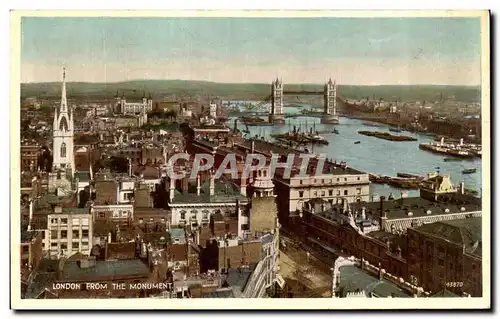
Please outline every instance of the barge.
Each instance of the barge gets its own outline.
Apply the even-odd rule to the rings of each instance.
[[[358,131],[358,133],[363,135],[376,137],[378,138],[387,140],[392,141],[416,141],[417,139],[413,137],[409,136],[399,135],[394,135],[387,132],[371,131]]]

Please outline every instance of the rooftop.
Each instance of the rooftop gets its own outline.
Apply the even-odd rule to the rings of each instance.
[[[411,296],[401,289],[392,283],[386,280],[382,280],[367,273],[358,267],[353,265],[340,266],[340,279],[341,297],[345,297],[348,292],[357,292],[364,291],[368,297],[380,297],[378,298],[386,297],[407,298]]]
[[[173,200],[173,204],[186,203],[221,203],[234,202],[238,200],[242,202],[246,202],[247,198],[241,194],[239,189],[233,184],[229,182],[221,180],[215,180],[214,185],[214,196],[210,195],[210,183],[208,179],[205,182],[201,184],[201,192],[199,196],[195,193],[176,193]]]
[[[90,172],[78,171],[74,173],[74,178],[79,180],[81,182],[85,182],[90,181],[91,175],[90,177]]]
[[[482,217],[472,217],[474,218],[456,219],[457,220],[442,221],[430,224],[423,225],[415,229],[416,231],[427,234],[461,245],[465,245],[466,252],[481,257],[482,255]]]
[[[210,292],[204,293],[201,294],[200,298],[233,298],[235,297],[232,289],[228,288],[221,288],[223,289],[218,289]]]
[[[111,260],[105,261],[97,260],[94,267],[84,268],[80,268],[78,261],[66,262],[64,265],[62,272],[62,280],[76,281],[83,280],[98,280],[104,277],[144,276],[148,276],[149,272],[149,267],[140,260],[136,259],[130,260]]]
[[[386,213],[387,219],[396,219],[409,218],[408,213],[411,212],[413,218],[417,217],[421,217],[429,215],[437,215],[481,211],[481,206],[480,201],[472,200],[470,196],[457,196],[453,199],[448,201],[432,201],[419,197],[413,197],[391,200],[383,202],[383,209]],[[351,204],[351,209],[360,211],[364,206],[368,214],[372,214],[378,216],[380,215],[380,202],[361,202]],[[431,214],[427,214],[429,210]]]
[[[251,275],[255,269],[258,263],[251,263],[249,267],[231,268],[229,269],[226,280],[227,285],[231,287],[234,291],[243,292]]]

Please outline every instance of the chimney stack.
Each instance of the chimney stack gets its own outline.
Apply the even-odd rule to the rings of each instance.
[[[181,180],[181,189],[183,194],[187,194],[188,193],[189,183],[189,175],[185,175]]]
[[[459,192],[462,196],[463,195],[465,194],[465,183],[463,182],[460,183]]]
[[[199,173],[197,176],[197,196],[200,196],[201,190],[201,179]]]
[[[383,222],[385,221],[386,217],[384,210],[384,204],[385,196],[380,196],[380,206],[379,221],[381,231],[383,228]]]
[[[170,201],[171,203],[174,197],[175,191],[175,179],[171,178],[169,180],[170,183],[169,188],[169,195]]]
[[[30,231],[31,230],[31,226],[33,218],[34,201],[33,199],[30,199],[29,206],[29,218],[28,231]]]
[[[214,196],[215,194],[215,177],[213,173],[211,174],[210,175],[210,196]]]
[[[132,177],[132,165],[130,157],[128,160],[129,164],[128,167],[129,165],[129,177]]]
[[[255,143],[252,139],[251,144],[251,153],[253,154],[255,151]]]

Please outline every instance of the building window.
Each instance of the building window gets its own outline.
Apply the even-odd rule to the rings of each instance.
[[[105,218],[105,212],[99,212],[98,215],[99,218]]]
[[[357,178],[358,182],[360,179],[359,175]]]
[[[75,238],[79,238],[80,233],[79,230],[73,230],[72,233],[72,237]]]
[[[60,156],[61,158],[65,158],[66,156],[66,144],[64,142],[61,144],[60,151]]]
[[[52,230],[51,233],[51,239],[56,239],[58,238],[58,234],[57,230]]]
[[[333,196],[333,190],[329,190],[328,193],[329,191],[329,196]]]
[[[51,247],[57,247],[58,245],[58,243],[51,243]]]
[[[337,194],[338,196],[342,193],[341,192],[340,190],[337,190]]]
[[[442,259],[438,259],[438,266],[444,266],[444,260]]]
[[[66,239],[67,237],[67,231],[66,230],[62,230],[61,233],[61,239]]]
[[[65,243],[61,244],[61,250],[67,250],[67,244],[63,244]]]
[[[300,185],[302,185],[303,184],[303,180],[300,180]]]
[[[317,197],[317,191],[313,191],[315,192],[313,193],[314,197]]]
[[[79,249],[79,243],[77,242],[73,242],[72,245],[72,249]]]
[[[347,178],[343,178],[345,179],[343,180],[347,182],[348,179]]]
[[[344,195],[348,195],[348,190],[344,190]]]
[[[185,211],[181,211],[180,214],[180,219],[183,220],[184,220],[186,216],[186,212]]]
[[[325,192],[324,190],[321,192],[321,196],[325,196]]]
[[[68,220],[67,218],[61,218],[61,224],[67,224]]]
[[[89,230],[82,230],[82,237],[87,238],[88,238],[89,234]]]
[[[356,194],[360,195],[361,193],[361,188],[356,188]]]
[[[57,224],[58,222],[59,221],[55,218],[52,218],[51,221],[52,224]]]
[[[304,192],[303,191],[299,191],[299,197],[302,198],[303,198]]]
[[[322,184],[326,183],[325,182],[324,178],[323,180],[322,178]]]

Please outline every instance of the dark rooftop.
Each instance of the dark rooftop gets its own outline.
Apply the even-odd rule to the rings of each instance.
[[[79,180],[81,182],[86,182],[90,180],[90,172],[88,172],[78,171],[74,173],[74,178]]]
[[[368,297],[376,297],[381,298],[386,297],[407,298],[412,297],[403,290],[387,280],[379,280],[379,278],[372,276],[356,266],[350,265],[348,266],[340,266],[340,286],[342,293],[342,297],[346,296],[348,292],[364,291]]]
[[[56,279],[56,273],[55,272],[51,273],[37,273],[30,283],[28,285],[26,293],[24,297],[28,299],[33,299],[38,297],[46,288],[50,289],[52,284]]]
[[[233,184],[229,182],[221,180],[216,180],[214,184],[214,195],[212,196],[210,195],[209,182],[208,178],[201,186],[201,192],[199,196],[195,193],[176,193],[173,200],[173,204],[182,203],[218,203],[235,202],[237,199],[243,202],[247,201],[247,198],[241,194],[238,188]]]
[[[248,268],[241,267],[236,269],[232,268],[229,269],[228,274],[226,280],[227,285],[233,288],[239,289],[240,292],[243,292],[250,277],[257,265],[257,263],[251,263]]]
[[[76,281],[83,280],[98,280],[104,277],[142,276],[148,276],[149,272],[149,267],[140,260],[136,259],[131,260],[113,260],[103,261],[97,260],[94,267],[85,268],[81,268],[77,262],[65,262],[62,274],[62,280],[72,280]]]
[[[482,217],[473,217],[475,218],[455,219],[457,220],[442,221],[430,224],[423,225],[415,229],[416,231],[428,234],[460,245],[464,245],[467,252],[480,257],[482,256]]]
[[[215,290],[211,292],[203,293],[201,294],[200,298],[233,298],[235,297],[233,292],[232,289],[223,288],[221,289]]]
[[[481,205],[475,202],[471,202],[467,196],[459,197],[452,201],[432,201],[418,197],[412,197],[401,199],[402,198],[383,202],[383,208],[386,213],[387,219],[396,219],[409,218],[408,212],[411,212],[413,218],[427,216],[427,211],[430,211],[430,216],[435,215],[450,214],[464,212],[474,212],[481,211]],[[365,206],[367,214],[372,214],[375,216],[380,216],[380,202],[361,202],[351,204],[351,208],[354,210],[360,210]],[[449,208],[449,212],[445,211]],[[464,211],[461,210],[463,206]]]

